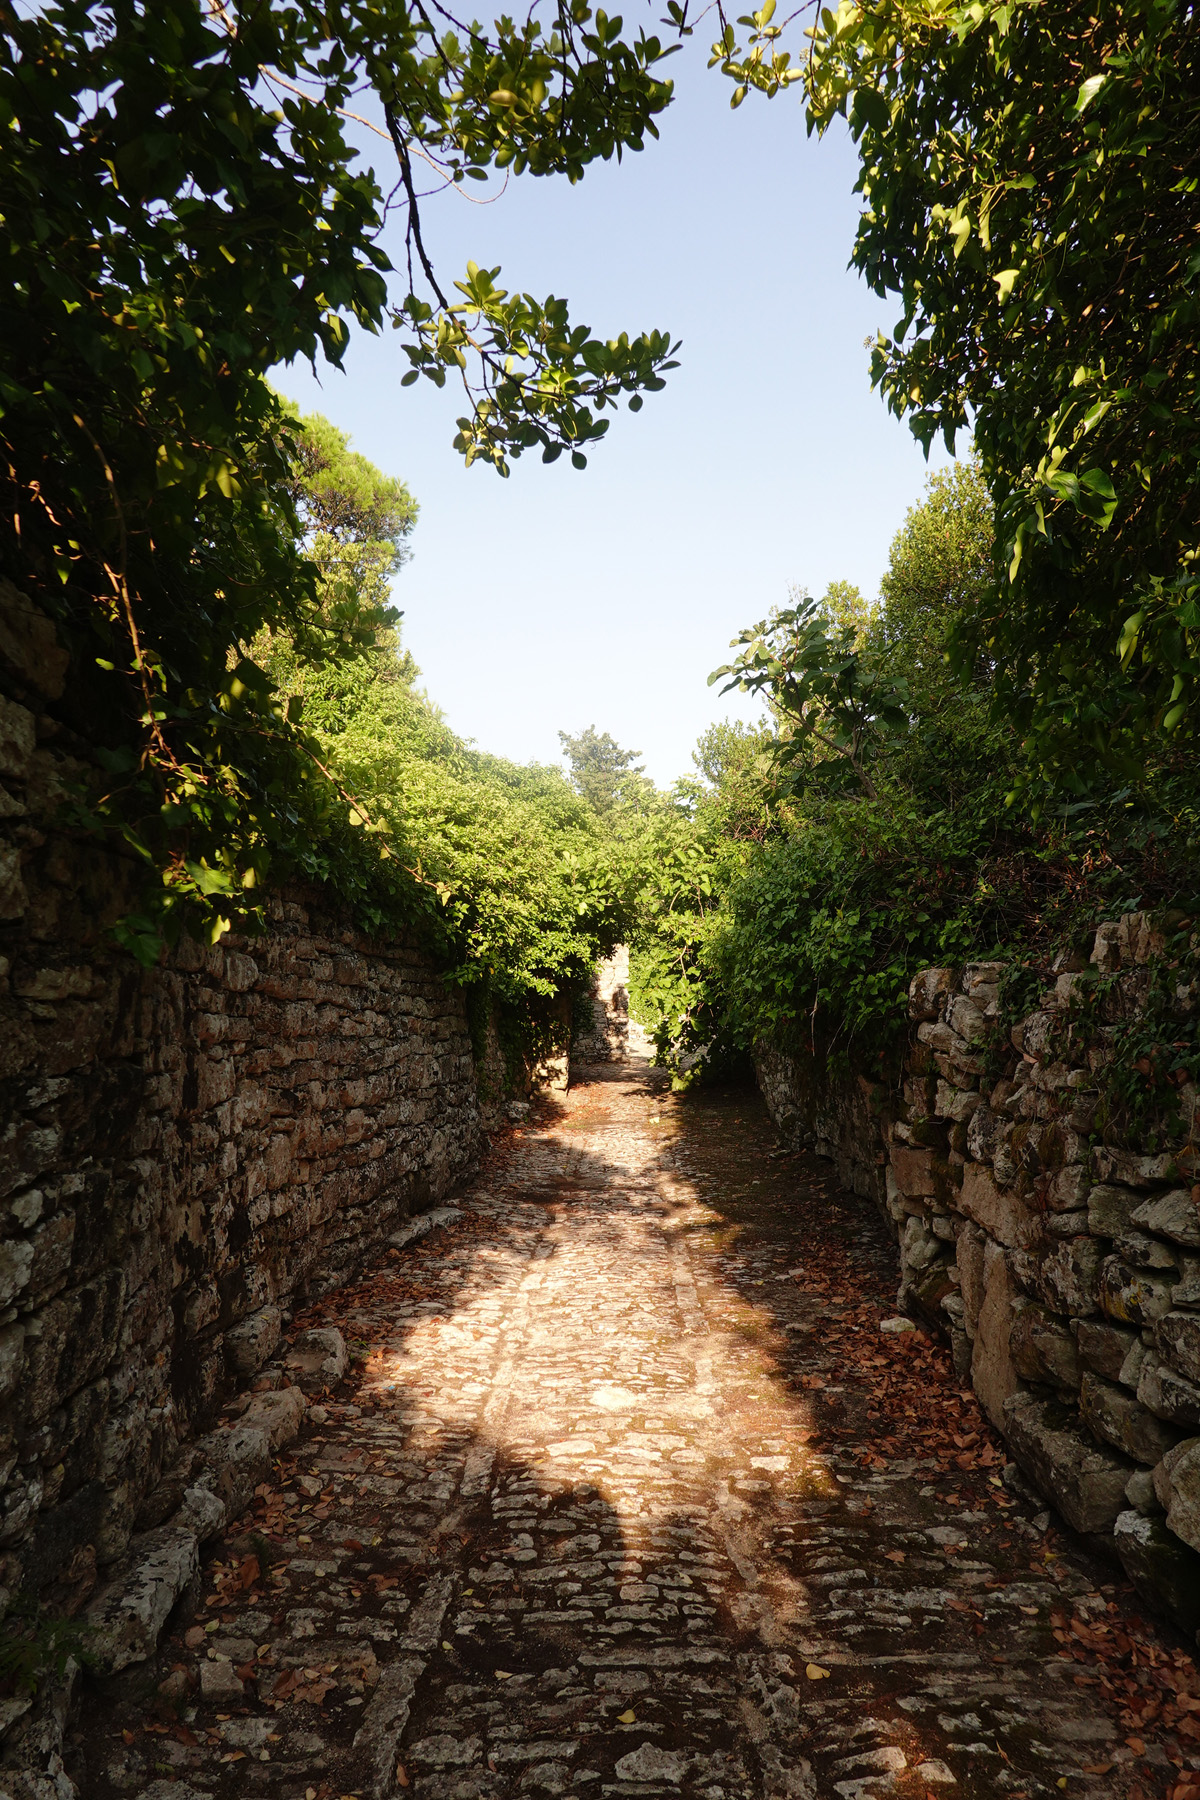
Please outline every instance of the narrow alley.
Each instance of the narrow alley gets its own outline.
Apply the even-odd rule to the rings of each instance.
[[[338,1326],[353,1353],[349,1378],[316,1405],[249,1513],[209,1550],[200,1591],[180,1608],[155,1661],[91,1687],[73,1742],[71,1772],[88,1800],[412,1795],[414,1800],[670,1795],[726,1800],[1026,1797],[1200,1797],[1195,1667],[1180,1638],[1143,1622],[1128,1586],[1002,1476],[1005,1455],[938,1344],[894,1326],[895,1262],[884,1225],[869,1204],[837,1190],[828,1163],[780,1152],[757,1097],[745,1091],[673,1097],[653,1070],[603,1067],[499,1140],[479,1182],[455,1202],[460,1216],[297,1318],[293,1327]]]

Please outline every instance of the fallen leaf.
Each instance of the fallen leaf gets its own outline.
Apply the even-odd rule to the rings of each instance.
[[[636,1719],[636,1713],[631,1709],[618,1716],[618,1722],[625,1724],[629,1724],[634,1723]]]
[[[906,1553],[899,1550],[892,1550],[883,1553],[886,1560],[899,1564],[905,1563],[906,1558]]]
[[[497,1669],[494,1672],[495,1678],[499,1680],[507,1680],[512,1678],[512,1672]]]
[[[404,1764],[398,1761],[395,1771],[395,1780],[398,1786],[402,1788],[408,1788],[410,1785],[410,1779]]]
[[[818,1680],[829,1677],[831,1672],[830,1670],[811,1662],[806,1665],[806,1674],[809,1680]]]

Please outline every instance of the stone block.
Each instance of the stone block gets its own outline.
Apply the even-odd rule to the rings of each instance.
[[[1136,1462],[1153,1467],[1179,1440],[1179,1432],[1163,1422],[1143,1406],[1123,1387],[1107,1381],[1089,1371],[1084,1373],[1080,1387],[1080,1413],[1084,1422],[1096,1436],[1109,1443]]]
[[[1178,1281],[1183,1262],[1183,1254],[1178,1247],[1131,1226],[1113,1242],[1113,1253],[1127,1263],[1141,1270],[1169,1272],[1173,1282]]]
[[[1117,1256],[1110,1256],[1104,1260],[1100,1273],[1099,1288],[1099,1304],[1105,1315],[1120,1322],[1133,1325],[1149,1325],[1171,1311],[1173,1281],[1132,1266]]]
[[[7,1402],[16,1391],[21,1381],[24,1365],[25,1326],[19,1322],[0,1329],[0,1404]]]
[[[88,1608],[89,1646],[103,1673],[112,1673],[151,1656],[160,1633],[175,1603],[198,1571],[198,1543],[193,1531],[167,1525],[132,1542],[129,1555]]]
[[[947,968],[929,968],[920,971],[913,977],[909,987],[908,1009],[910,1019],[917,1021],[931,1021],[938,1018],[946,998],[953,991],[957,984],[956,972]]]
[[[964,1325],[968,1335],[973,1338],[976,1332],[978,1316],[984,1295],[984,1263],[986,1236],[980,1228],[969,1220],[957,1237],[955,1250],[960,1292],[964,1307]]]
[[[905,1221],[900,1237],[900,1255],[901,1271],[905,1275],[920,1273],[942,1259],[943,1247],[937,1236],[928,1229],[920,1218],[910,1215]]]
[[[1015,1195],[999,1188],[990,1170],[982,1164],[973,1162],[964,1166],[962,1184],[957,1199],[957,1208],[995,1239],[1010,1248],[1027,1244],[1034,1235],[1036,1222],[1029,1210]]]
[[[987,1415],[998,1428],[1003,1429],[1006,1402],[1018,1389],[1018,1377],[1011,1357],[1010,1340],[1014,1292],[1005,1255],[999,1246],[988,1240],[984,1245],[983,1268],[983,1294],[977,1317],[972,1348],[971,1376],[973,1386]]]
[[[1160,1503],[1165,1508],[1167,1526],[1194,1550],[1200,1550],[1200,1438],[1192,1437],[1181,1442],[1168,1452],[1154,1470],[1154,1488]]]
[[[1091,1316],[1099,1310],[1098,1297],[1100,1271],[1103,1255],[1103,1247],[1090,1238],[1079,1237],[1062,1243],[1041,1263],[1039,1286],[1051,1308],[1069,1317],[1078,1318]]]
[[[231,1427],[223,1427],[196,1442],[194,1447],[198,1463],[203,1471],[196,1478],[195,1485],[208,1488],[223,1501],[232,1520],[243,1511],[258,1484],[269,1477],[271,1466],[270,1441],[265,1431],[254,1425],[238,1424]]]
[[[1047,1212],[1041,1216],[1041,1227],[1051,1238],[1073,1238],[1088,1235],[1088,1216],[1085,1210],[1073,1212]]]
[[[1164,1358],[1191,1380],[1200,1386],[1200,1316],[1189,1312],[1172,1310],[1158,1319],[1154,1326],[1154,1341]]]
[[[1091,1187],[1087,1195],[1089,1224],[1089,1230],[1098,1236],[1117,1237],[1127,1229],[1133,1214],[1141,1204],[1143,1196],[1135,1190],[1105,1182]]]
[[[206,1542],[224,1530],[227,1520],[227,1510],[219,1496],[210,1490],[195,1486],[184,1489],[182,1502],[170,1522],[178,1528],[192,1532],[200,1543]]]
[[[285,1367],[305,1394],[321,1393],[343,1379],[348,1363],[347,1349],[342,1333],[334,1328],[316,1328],[297,1334],[285,1359]]]
[[[247,1380],[256,1374],[270,1358],[279,1343],[282,1332],[282,1314],[279,1306],[269,1305],[260,1309],[224,1333],[224,1347],[226,1359],[231,1375],[238,1379]]]
[[[970,1056],[972,1046],[944,1021],[931,1022],[918,1025],[918,1040],[930,1048],[934,1053],[954,1058]]]
[[[1200,1248],[1200,1212],[1190,1189],[1177,1188],[1140,1204],[1130,1216],[1130,1223],[1135,1227],[1164,1236],[1185,1247]]]
[[[1030,1060],[1039,1061],[1045,1059],[1050,1052],[1053,1033],[1058,1020],[1058,1014],[1048,1011],[1036,1011],[1012,1028],[1011,1037],[1014,1047]]]
[[[997,1144],[1004,1133],[1011,1129],[1010,1124],[989,1105],[982,1105],[973,1112],[968,1126],[967,1145],[968,1154],[974,1161],[987,1164],[994,1160]]]
[[[299,1432],[306,1410],[306,1399],[298,1386],[286,1386],[277,1390],[254,1395],[242,1416],[242,1423],[265,1433],[273,1450],[278,1450],[295,1439]]]
[[[62,695],[69,662],[68,652],[59,645],[53,623],[7,580],[0,578],[0,660],[23,683],[48,699],[58,699]]]
[[[1130,1477],[1126,1485],[1126,1496],[1132,1508],[1148,1517],[1156,1517],[1162,1513],[1154,1487],[1154,1471],[1139,1468]]]
[[[1125,1486],[1134,1465],[1113,1451],[1097,1446],[1079,1432],[1075,1410],[1057,1402],[1042,1401],[1021,1393],[1011,1397],[1004,1408],[1002,1429],[1020,1466],[1075,1530],[1083,1532],[1108,1532],[1125,1506]]]
[[[953,1031],[971,1047],[976,1048],[984,1044],[989,1034],[987,1023],[980,1008],[969,999],[960,995],[952,1000],[947,1009],[947,1022]]]
[[[944,1162],[932,1149],[893,1144],[889,1159],[889,1165],[900,1192],[908,1198],[935,1198],[946,1192],[950,1184],[948,1170]]]
[[[1200,1624],[1200,1557],[1161,1521],[1144,1515],[1140,1510],[1129,1510],[1118,1515],[1113,1528],[1114,1543],[1127,1575],[1142,1596],[1166,1614],[1185,1632],[1194,1633]]]
[[[938,1079],[936,1086],[936,1096],[934,1110],[936,1118],[962,1123],[968,1122],[982,1102],[982,1098],[976,1089],[964,1090],[952,1085],[943,1079]]]
[[[1178,1181],[1180,1172],[1176,1156],[1172,1153],[1144,1155],[1134,1151],[1098,1145],[1092,1155],[1094,1172],[1101,1182],[1143,1189]]]
[[[22,780],[26,777],[36,744],[36,727],[34,714],[23,706],[0,695],[0,775]]]
[[[1086,1167],[1082,1162],[1063,1167],[1045,1181],[1043,1192],[1047,1209],[1052,1212],[1070,1212],[1087,1205],[1091,1183]]]
[[[1142,1341],[1135,1331],[1095,1319],[1082,1319],[1075,1322],[1076,1339],[1080,1361],[1088,1368],[1109,1380],[1118,1381],[1131,1349]]]
[[[203,1660],[199,1667],[200,1691],[203,1699],[215,1704],[237,1704],[243,1700],[245,1695],[244,1684],[231,1663],[225,1659]]]
[[[1078,1389],[1080,1377],[1079,1359],[1075,1337],[1065,1322],[1034,1302],[1019,1297],[1014,1304],[1010,1340],[1010,1349],[1013,1366],[1018,1377],[1030,1382],[1050,1385],[1073,1393]]]
[[[1188,1381],[1155,1355],[1153,1351],[1147,1350],[1142,1360],[1138,1378],[1137,1395],[1140,1402],[1160,1418],[1174,1425],[1200,1428],[1200,1388]]]

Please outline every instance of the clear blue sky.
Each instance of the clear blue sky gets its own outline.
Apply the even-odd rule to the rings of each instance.
[[[923,488],[927,468],[919,448],[870,388],[864,338],[894,318],[846,267],[855,230],[857,161],[847,135],[808,140],[795,95],[729,108],[730,83],[704,67],[704,44],[671,59],[679,96],[660,121],[662,140],[620,164],[597,164],[574,189],[564,180],[518,180],[494,206],[472,206],[453,191],[425,205],[422,221],[445,288],[470,259],[502,270],[505,287],[567,296],[574,318],[602,337],[660,327],[683,339],[679,367],[636,417],[621,411],[583,473],[527,455],[504,481],[483,464],[466,471],[451,444],[462,395],[421,382],[406,390],[400,334],[355,337],[345,371],[277,370],[278,385],[305,408],[325,412],[376,464],[406,480],[422,507],[410,564],[395,584],[406,637],[429,691],[458,733],[514,760],[558,761],[557,731],[595,726],[644,753],[648,773],[664,785],[689,769],[695,738],[716,717],[753,715],[740,695],[721,700],[705,683],[736,631],[785,601],[790,582],[817,592],[841,576],[875,597],[891,539]],[[391,186],[386,146],[370,151]],[[399,264],[398,231],[387,246]]]

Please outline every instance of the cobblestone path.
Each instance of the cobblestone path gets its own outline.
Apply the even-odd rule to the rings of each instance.
[[[355,1374],[310,1419],[248,1516],[206,1562],[204,1586],[152,1667],[129,1671],[87,1700],[72,1753],[85,1800],[266,1796],[289,1800],[410,1793],[417,1800],[669,1795],[729,1800],[1163,1795],[1178,1772],[1153,1745],[1136,1756],[1064,1623],[1103,1622],[1125,1601],[1112,1573],[1055,1537],[1046,1515],[1002,1486],[996,1456],[940,1350],[927,1351],[912,1428],[919,1454],[902,1455],[879,1407],[913,1347],[878,1328],[892,1310],[895,1276],[885,1231],[870,1207],[832,1188],[826,1164],[779,1154],[756,1099],[740,1094],[674,1101],[645,1070],[603,1070],[500,1144],[457,1225],[426,1239],[297,1323],[338,1323],[356,1347]]]

